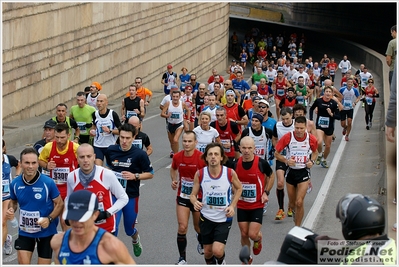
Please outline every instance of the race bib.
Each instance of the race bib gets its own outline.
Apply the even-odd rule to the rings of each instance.
[[[231,140],[229,139],[222,139],[220,140],[222,144],[222,145],[231,144]],[[223,146],[225,152],[231,152],[231,148],[226,148]]]
[[[20,210],[19,222],[20,230],[25,232],[28,233],[35,233],[40,231],[42,227],[38,225],[38,221],[40,217],[40,212],[38,211],[32,211]]]
[[[373,98],[371,97],[366,96],[365,99],[366,99],[366,103],[369,105],[372,105],[373,103]]]
[[[180,113],[174,112],[173,111],[170,118],[173,119],[180,119]]]
[[[70,171],[71,170],[67,167],[57,167],[55,168],[54,168],[52,172],[53,172],[52,178],[54,179],[56,184],[62,184],[67,182],[67,178]]]
[[[226,195],[221,196],[207,195],[206,198],[206,203],[209,207],[211,209],[220,210],[224,210],[227,204],[227,199]]]
[[[11,196],[10,195],[10,185],[9,187],[10,182],[9,179],[4,179],[6,180],[2,180],[2,196],[3,198]]]
[[[181,190],[180,197],[185,198],[183,199],[188,199],[191,197],[189,197],[192,191],[193,186],[194,182],[192,181],[188,181],[184,178],[182,176],[181,183]]]
[[[328,128],[329,126],[330,118],[328,117],[324,117],[320,116],[318,120],[318,125],[322,128]]]
[[[197,144],[197,149],[203,153],[205,152],[205,147],[206,149],[207,144]]]
[[[346,99],[345,98],[343,104],[344,108],[348,109],[352,108],[352,100]]]
[[[80,134],[86,134],[87,129],[86,128],[86,122],[77,122],[78,127],[80,130]]]
[[[113,172],[117,178],[119,182],[122,186],[124,188],[126,188],[127,182],[127,180],[123,178],[121,173],[114,171]]]
[[[285,90],[283,89],[277,89],[277,95],[280,96],[284,96],[285,92]]]
[[[298,103],[298,104],[302,104],[302,106],[305,102],[305,100],[304,96],[297,96],[296,99]]]
[[[107,125],[105,124],[103,125],[99,125],[98,130],[99,128],[99,133],[103,135],[111,135],[111,133],[105,132],[104,131],[102,127],[103,126],[105,126],[109,129],[106,131],[110,131],[111,127],[111,125]]]
[[[133,116],[138,116],[138,114],[134,111],[132,111],[128,110],[126,114],[126,118],[128,119]]]
[[[142,149],[143,145],[142,144],[142,139],[135,139],[132,144],[134,146],[140,149]]]
[[[265,147],[261,145],[255,145],[255,147],[254,154],[262,158],[264,158],[265,152]]]
[[[242,193],[240,199],[246,202],[253,203],[256,201],[256,185],[254,184],[242,184]]]
[[[308,160],[308,153],[305,151],[292,151],[290,155],[293,160],[294,158],[295,163],[295,167],[298,168],[304,168],[306,167],[306,163]]]

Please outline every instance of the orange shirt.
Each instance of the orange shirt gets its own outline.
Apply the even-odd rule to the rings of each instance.
[[[147,88],[141,87],[141,88],[137,90],[137,96],[144,100],[145,102],[146,98],[145,98],[148,94],[148,96],[152,96],[152,91]],[[126,94],[126,97],[129,97],[130,95],[130,94],[128,91]]]
[[[247,111],[252,108],[253,108],[252,100],[250,99],[248,99],[244,101],[243,104],[243,108],[246,112]]]

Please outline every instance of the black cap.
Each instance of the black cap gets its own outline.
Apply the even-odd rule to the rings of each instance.
[[[236,62],[235,58],[234,60],[233,58],[232,62]]]
[[[52,120],[47,120],[49,121],[46,121],[43,128],[49,128],[54,129],[57,124],[56,121]]]

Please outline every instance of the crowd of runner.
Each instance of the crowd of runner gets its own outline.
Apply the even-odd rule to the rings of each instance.
[[[241,234],[241,244],[251,246],[254,256],[262,251],[262,219],[267,210],[271,191],[276,180],[276,196],[279,208],[274,220],[284,220],[287,216],[293,218],[295,225],[300,226],[304,215],[304,198],[312,189],[310,171],[316,164],[328,169],[328,158],[334,136],[335,120],[341,120],[342,133],[348,142],[351,131],[354,107],[361,101],[365,111],[366,130],[370,130],[378,91],[374,86],[374,79],[363,64],[355,74],[346,54],[338,64],[326,54],[317,63],[305,53],[306,38],[303,33],[299,38],[294,32],[287,41],[281,36],[266,35],[253,28],[241,42],[235,32],[231,37],[231,52],[238,56],[227,68],[227,79],[214,68],[206,83],[199,82],[196,74],[190,74],[186,67],[181,68],[181,75],[175,72],[170,64],[160,78],[165,95],[159,106],[161,117],[165,118],[165,127],[170,145],[172,162],[170,171],[171,187],[176,193],[178,264],[187,264],[186,254],[188,221],[191,212],[198,242],[197,251],[204,256],[206,264],[225,264],[225,246],[235,212]],[[122,100],[121,111],[108,109],[108,100],[99,82],[94,82],[76,95],[76,104],[69,109],[64,103],[57,104],[55,116],[44,122],[43,136],[33,146],[22,151],[19,160],[6,153],[6,147],[3,139],[3,234],[4,254],[11,255],[13,246],[17,251],[19,264],[30,264],[33,250],[37,247],[39,264],[50,264],[55,250],[54,262],[68,264],[101,263],[134,263],[131,255],[104,257],[98,251],[114,254],[115,250],[127,251],[125,246],[116,238],[122,214],[125,234],[131,237],[134,256],[139,257],[143,251],[139,233],[136,227],[139,203],[140,181],[153,178],[154,173],[149,156],[154,152],[149,136],[142,131],[142,123],[153,95],[150,89],[144,87],[142,79],[137,77]],[[7,229],[7,220],[13,221],[18,208],[18,237],[13,244]],[[247,82],[243,77],[248,71],[252,76]],[[284,205],[285,191],[288,195],[288,207]],[[16,177],[12,177],[11,167],[15,167]],[[58,222],[63,232],[57,234]],[[104,243],[115,244],[113,249]]]

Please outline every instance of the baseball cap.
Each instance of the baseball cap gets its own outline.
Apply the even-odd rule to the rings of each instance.
[[[252,119],[255,118],[259,120],[261,122],[263,122],[263,116],[261,114],[257,113],[253,113],[252,118]]]
[[[259,101],[259,104],[264,103],[262,104],[266,104],[269,108],[270,107],[269,103],[264,99],[263,99]]]
[[[52,120],[47,120],[49,121],[46,121],[43,128],[49,128],[54,129],[57,124],[56,121]]]
[[[230,90],[232,89],[226,91],[226,96],[229,95],[234,95],[235,96],[236,95],[234,91],[235,90]]]
[[[232,62],[236,62],[235,58],[234,60],[233,58]]]
[[[94,211],[98,210],[98,202],[97,198],[95,194],[87,190],[79,190],[74,192],[66,198],[65,203],[65,210],[63,213],[62,218],[65,220],[70,220],[82,222],[85,222],[93,215]]]
[[[173,68],[171,64],[169,64],[168,66],[167,64],[167,69],[172,69]]]
[[[171,91],[174,90],[178,89],[178,86],[176,85],[171,85],[170,91],[171,89]]]
[[[97,88],[99,92],[100,91],[102,90],[102,88],[101,84],[97,82],[93,82],[91,86],[93,86]]]
[[[263,99],[259,96],[257,95],[252,98],[252,102],[256,100],[260,100]]]
[[[301,64],[300,63],[299,68],[303,68],[305,67]]]
[[[259,93],[255,90],[251,91],[250,92],[250,96],[255,95],[256,95]]]

